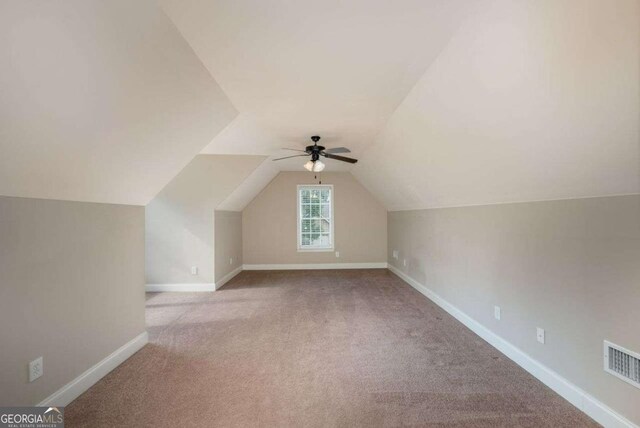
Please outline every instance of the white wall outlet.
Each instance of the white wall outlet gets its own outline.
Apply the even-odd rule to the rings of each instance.
[[[191,274],[193,275],[197,275],[198,273],[198,267],[196,266],[192,266],[191,269]]]
[[[229,260],[229,264],[232,265],[233,263],[233,258],[230,258]]]
[[[39,357],[29,363],[29,382],[32,382],[43,375],[43,357]]]
[[[494,306],[494,316],[496,320],[500,320],[501,318],[501,308],[498,306]]]
[[[543,344],[545,343],[545,330],[541,328],[538,327],[537,330],[537,341]]]
[[[397,250],[393,250],[393,255],[392,255],[394,259],[398,259],[399,255],[399,251]]]
[[[339,258],[340,257],[340,253],[341,252],[337,251],[335,253],[336,258]]]
[[[405,266],[406,268],[407,264],[407,260],[405,259],[403,259],[403,266]]]

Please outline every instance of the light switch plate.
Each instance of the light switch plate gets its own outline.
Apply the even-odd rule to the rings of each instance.
[[[341,252],[337,251],[335,253],[336,258],[339,258],[340,257],[340,253]]]
[[[198,273],[198,267],[196,266],[192,266],[191,269],[191,274],[193,275],[197,275]]]
[[[500,320],[501,318],[501,308],[498,306],[494,306],[494,316],[496,320]]]
[[[39,357],[29,363],[29,382],[32,382],[43,375],[43,357]]]
[[[233,258],[230,258],[229,260],[229,264],[232,265],[233,263]]]
[[[537,330],[537,341],[543,344],[545,343],[545,330],[541,328],[538,327]]]
[[[394,259],[398,259],[399,255],[399,251],[397,250],[393,250],[393,257]]]

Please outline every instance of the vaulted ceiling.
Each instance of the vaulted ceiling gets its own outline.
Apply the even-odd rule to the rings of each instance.
[[[348,1],[274,0],[161,0],[156,2],[88,1],[15,2],[0,0],[0,60],[10,66],[0,68],[0,194],[123,203],[145,204],[198,153],[287,156],[281,147],[305,147],[311,134],[322,134],[325,146],[349,146],[360,162],[354,166],[328,161],[327,170],[349,170],[391,209],[404,209],[640,193],[640,2],[636,0],[521,0],[352,0]],[[301,170],[303,158],[261,164],[229,197],[227,209],[240,209],[280,170]]]
[[[275,157],[287,155],[279,147],[302,147],[311,133],[323,134],[327,146],[349,146],[361,161],[354,167],[328,161],[328,170],[349,169],[391,209],[403,209],[640,193],[640,2],[633,0],[603,2],[598,0],[460,1],[313,1],[161,0],[165,10],[240,112],[239,116],[204,149],[204,153],[261,153]],[[304,160],[296,159],[275,163],[279,170],[300,170]],[[265,161],[262,181],[254,180],[253,193],[272,176]]]
[[[486,2],[468,17],[392,116],[354,173],[370,189],[376,192],[390,210],[559,199],[640,193],[640,2],[633,0],[600,1],[590,0],[505,1]]]
[[[142,205],[146,204],[222,129],[237,115],[237,111],[158,5],[154,1],[92,0],[11,1],[0,0],[0,154],[0,195]]]
[[[277,151],[281,147],[303,147],[310,144],[309,136],[319,133],[325,146],[349,146],[358,157],[373,140],[396,108],[446,44],[464,15],[460,11],[464,0],[352,0],[348,1],[232,0],[211,1],[193,0],[161,0],[163,8],[240,112],[240,116],[205,149],[203,153],[259,153],[285,156],[293,152]],[[282,170],[299,170],[304,161],[296,160],[278,162],[277,167]],[[328,169],[349,169],[347,164],[328,161]]]

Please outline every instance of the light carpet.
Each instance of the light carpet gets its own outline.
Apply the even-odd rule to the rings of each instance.
[[[323,271],[249,271],[241,273],[220,290],[212,293],[153,293],[147,295],[147,323],[151,342],[68,406],[65,411],[67,426],[187,427],[284,427],[288,426],[331,427],[375,426],[564,427],[598,426],[594,422],[389,271],[386,270],[331,270]]]

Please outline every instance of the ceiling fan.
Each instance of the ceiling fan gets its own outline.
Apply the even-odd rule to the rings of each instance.
[[[282,149],[296,151],[305,153],[302,154],[273,159],[275,161],[296,157],[311,156],[311,159],[303,166],[309,171],[316,172],[320,172],[325,168],[325,164],[320,160],[320,156],[353,164],[357,162],[357,159],[336,155],[336,153],[350,153],[350,149],[343,147],[339,147],[328,149],[317,144],[320,139],[320,136],[312,136],[311,139],[314,144],[306,147],[305,150],[286,148]]]

